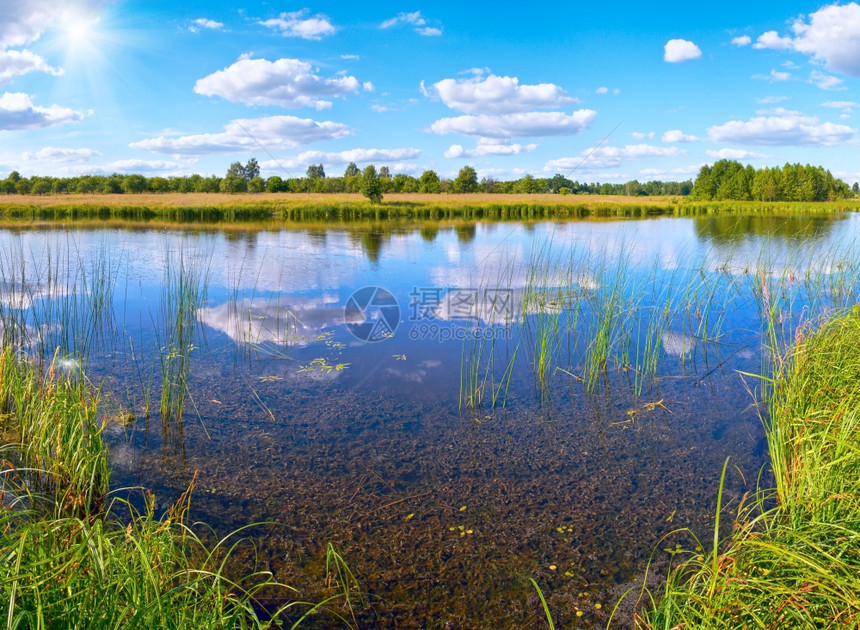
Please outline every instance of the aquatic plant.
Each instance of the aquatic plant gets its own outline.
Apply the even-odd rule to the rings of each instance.
[[[108,453],[101,438],[103,424],[98,419],[98,390],[89,391],[83,379],[67,378],[51,364],[45,373],[33,362],[18,358],[13,347],[6,345],[0,351],[0,429],[18,439],[3,446],[0,467],[0,587],[7,628],[85,627],[90,628],[239,628],[258,629],[278,627],[289,621],[295,627],[312,615],[324,614],[348,627],[355,627],[354,603],[358,602],[357,582],[337,549],[329,546],[327,564],[333,594],[320,603],[302,601],[295,590],[261,569],[243,575],[232,570],[232,557],[243,546],[243,528],[213,542],[186,523],[194,481],[177,501],[159,516],[154,495],[145,492],[142,503],[108,493],[109,476]],[[345,601],[346,614],[333,609],[333,603]]]
[[[211,256],[199,252],[187,253],[181,249],[177,252],[166,252],[159,317],[160,321],[154,326],[160,351],[161,391],[160,410],[164,431],[172,420],[181,421],[188,389],[188,381],[197,323],[197,309],[205,302],[207,297]],[[180,428],[178,422],[174,428]]]
[[[648,603],[637,623],[639,628],[678,627],[855,627],[860,619],[860,559],[856,552],[860,536],[860,513],[855,502],[860,490],[860,450],[857,438],[860,427],[860,362],[855,351],[860,340],[860,309],[856,309],[834,318],[807,336],[801,333],[773,375],[760,377],[769,383],[766,415],[762,415],[770,456],[770,470],[775,486],[771,489],[762,485],[750,499],[738,507],[731,537],[721,540],[719,524],[723,483],[727,469],[724,465],[717,502],[713,544],[709,554],[693,551],[669,573],[664,590],[649,595]]]

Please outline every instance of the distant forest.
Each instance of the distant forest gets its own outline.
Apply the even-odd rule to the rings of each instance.
[[[51,194],[130,194],[150,192],[157,193],[276,192],[313,193],[362,193],[362,172],[355,163],[350,163],[342,175],[328,176],[322,164],[310,165],[304,177],[283,177],[276,175],[266,178],[261,177],[258,163],[252,158],[244,165],[238,162],[232,163],[224,177],[199,175],[164,177],[146,177],[138,174],[86,175],[71,177],[34,176],[27,179],[14,170],[0,182],[0,194],[46,195]],[[401,173],[392,175],[388,167],[382,166],[377,173],[382,193],[511,193],[618,195],[641,196],[670,195],[689,195],[693,186],[692,181],[678,182],[649,181],[643,184],[635,180],[623,184],[601,183],[581,183],[557,174],[550,178],[536,178],[530,175],[511,181],[500,181],[488,176],[479,180],[474,167],[464,166],[455,179],[441,177],[431,169],[416,177]]]
[[[417,177],[401,173],[392,175],[388,167],[371,168],[379,181],[379,193],[494,193],[619,195],[634,196],[687,196],[696,200],[807,201],[825,201],[860,195],[860,188],[856,182],[853,188],[821,167],[788,163],[781,167],[756,169],[731,160],[722,160],[702,167],[695,181],[670,182],[654,180],[643,183],[633,180],[623,183],[581,183],[559,174],[549,178],[536,178],[529,174],[517,180],[503,181],[488,177],[479,180],[474,167],[464,166],[454,179],[440,177],[431,169]],[[33,176],[27,179],[14,170],[0,182],[0,194],[46,195],[51,194],[90,194],[181,193],[293,192],[298,193],[362,193],[363,173],[355,163],[350,163],[342,175],[328,176],[322,164],[308,166],[305,177],[260,177],[259,163],[253,158],[245,164],[234,162],[223,177],[198,175],[163,177],[147,177],[138,174],[86,175],[70,177]]]
[[[756,169],[748,165],[744,167],[739,162],[730,160],[721,160],[710,166],[702,166],[696,179],[690,197],[697,200],[797,201],[830,201],[854,196],[860,193],[860,187],[856,182],[852,188],[821,167],[787,163],[782,167]]]

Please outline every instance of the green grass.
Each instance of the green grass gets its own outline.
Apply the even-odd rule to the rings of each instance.
[[[210,534],[201,535],[185,521],[193,486],[163,514],[156,513],[154,496],[145,492],[142,508],[109,492],[108,452],[100,437],[105,425],[98,415],[98,394],[83,378],[64,375],[53,362],[48,367],[19,356],[9,344],[0,351],[0,426],[5,442],[0,452],[0,617],[7,629],[67,628],[110,629],[164,628],[229,629],[292,627],[311,617],[326,614],[329,624],[355,626],[352,608],[359,586],[343,559],[331,545],[327,554],[327,596],[322,603],[302,602],[296,591],[264,570],[243,574],[232,570],[232,556],[245,545],[240,530],[212,543]],[[329,607],[333,602],[346,603],[345,612]]]
[[[19,197],[0,201],[0,220],[13,223],[40,221],[165,221],[193,224],[216,224],[276,220],[298,222],[348,222],[410,220],[450,220],[457,219],[507,221],[623,217],[740,215],[781,216],[804,214],[826,215],[855,209],[855,202],[848,200],[829,202],[745,202],[737,201],[697,202],[682,198],[664,197],[563,196],[550,194],[518,195],[479,194],[461,195],[387,194],[383,203],[373,205],[359,195],[343,194],[244,194],[240,195],[187,193],[183,194],[110,195],[50,195],[43,197]]]
[[[739,508],[730,538],[721,540],[715,527],[712,552],[690,551],[683,562],[671,570],[663,592],[654,594],[636,625],[641,628],[857,628],[860,621],[860,400],[860,308],[855,307],[804,338],[801,330],[787,359],[774,363],[777,372],[767,380],[769,415],[763,420],[769,448],[774,489],[760,489]],[[718,501],[717,517],[722,509]]]

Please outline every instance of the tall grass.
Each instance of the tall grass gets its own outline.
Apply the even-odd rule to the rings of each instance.
[[[185,494],[161,516],[156,513],[154,496],[146,493],[142,509],[136,509],[130,501],[108,495],[109,474],[108,453],[101,439],[102,424],[97,416],[98,391],[90,391],[81,379],[65,377],[52,362],[45,370],[37,363],[17,357],[13,348],[6,344],[0,353],[0,421],[3,434],[17,438],[2,448],[0,466],[0,603],[6,628],[38,628],[137,629],[141,628],[250,629],[293,626],[313,615],[327,613],[330,601],[346,600],[348,614],[332,610],[330,621],[352,627],[356,621],[351,612],[358,584],[341,557],[331,546],[328,551],[329,597],[322,603],[302,602],[295,591],[264,570],[236,577],[231,570],[231,558],[242,545],[241,530],[210,544],[185,522],[194,481]]]
[[[102,426],[97,417],[94,398],[81,378],[72,377],[58,368],[56,358],[45,370],[41,364],[19,359],[12,345],[5,345],[0,353],[0,412],[5,432],[12,438],[3,448],[3,456],[11,463],[13,474],[8,474],[3,480],[22,492],[28,508],[59,516],[79,516],[94,512],[99,508],[108,490],[108,463],[101,437]]]
[[[632,218],[655,216],[683,216],[742,215],[781,216],[803,214],[827,216],[856,209],[856,202],[845,200],[833,202],[747,202],[733,201],[699,202],[669,197],[626,197],[578,195],[514,194],[429,195],[425,194],[389,194],[382,204],[371,204],[357,194],[215,194],[175,193],[134,195],[84,195],[10,196],[0,202],[0,219],[10,222],[55,220],[138,221],[170,221],[192,224],[217,224],[276,219],[294,221],[337,221],[444,220],[459,219],[496,221],[604,217]]]
[[[860,308],[855,307],[804,338],[802,332],[769,381],[768,415],[763,418],[768,444],[774,489],[760,489],[739,511],[731,538],[719,542],[715,528],[715,545],[708,557],[695,552],[670,572],[664,591],[655,595],[637,623],[639,628],[856,628],[860,620],[860,420]]]
[[[116,261],[104,243],[85,260],[73,237],[48,238],[39,250],[28,250],[19,242],[0,256],[0,327],[6,342],[49,359],[58,348],[62,358],[81,364],[85,363],[96,344],[105,344],[115,332],[113,302],[116,280]]]
[[[159,356],[161,383],[160,413],[165,426],[172,421],[181,422],[188,390],[188,383],[197,322],[197,310],[207,299],[211,256],[185,253],[181,248],[178,252],[167,252],[165,256],[164,275],[159,320],[154,327],[160,349]]]

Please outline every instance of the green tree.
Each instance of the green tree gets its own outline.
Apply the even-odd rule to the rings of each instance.
[[[344,178],[356,177],[361,175],[361,172],[357,166],[355,162],[350,162],[346,168],[344,174]]]
[[[361,179],[361,193],[373,203],[381,203],[383,197],[382,190],[382,183],[376,170],[373,165],[368,165],[364,170]]]
[[[105,194],[120,194],[124,192],[123,183],[124,178],[121,176],[116,174],[104,179],[101,189],[101,192]]]
[[[228,174],[220,181],[220,191],[223,192],[233,194],[241,192],[246,192],[248,188],[248,183],[245,178],[237,175]]]
[[[457,177],[453,183],[453,191],[457,193],[473,193],[478,191],[478,180],[477,173],[473,167],[467,165],[460,169]]]
[[[624,188],[624,194],[628,196],[639,196],[642,192],[642,188],[640,182],[637,180],[632,180],[625,183]]]
[[[286,181],[284,181],[280,176],[274,175],[266,179],[266,192],[289,192],[289,187]]]
[[[134,194],[143,193],[147,187],[146,179],[141,175],[134,174],[130,175],[126,175],[122,181],[122,188],[124,192]]]
[[[260,166],[255,158],[250,158],[244,167],[244,177],[249,181],[255,178],[259,178],[260,174]]]
[[[245,168],[241,162],[236,161],[236,162],[231,163],[225,176],[229,176],[245,178]]]
[[[427,170],[420,176],[418,190],[419,193],[439,193],[441,190],[439,176],[432,170]]]
[[[312,164],[308,166],[306,175],[308,179],[323,179],[326,177],[323,165],[322,164],[314,165]]]
[[[259,193],[265,191],[266,183],[260,176],[256,176],[247,181],[247,188],[249,192],[255,193]]]
[[[517,182],[517,192],[522,193],[528,194],[532,194],[537,192],[537,183],[532,175],[527,174]]]
[[[51,182],[49,178],[43,177],[34,177],[31,181],[31,185],[30,194],[37,195],[44,195],[51,192]]]

